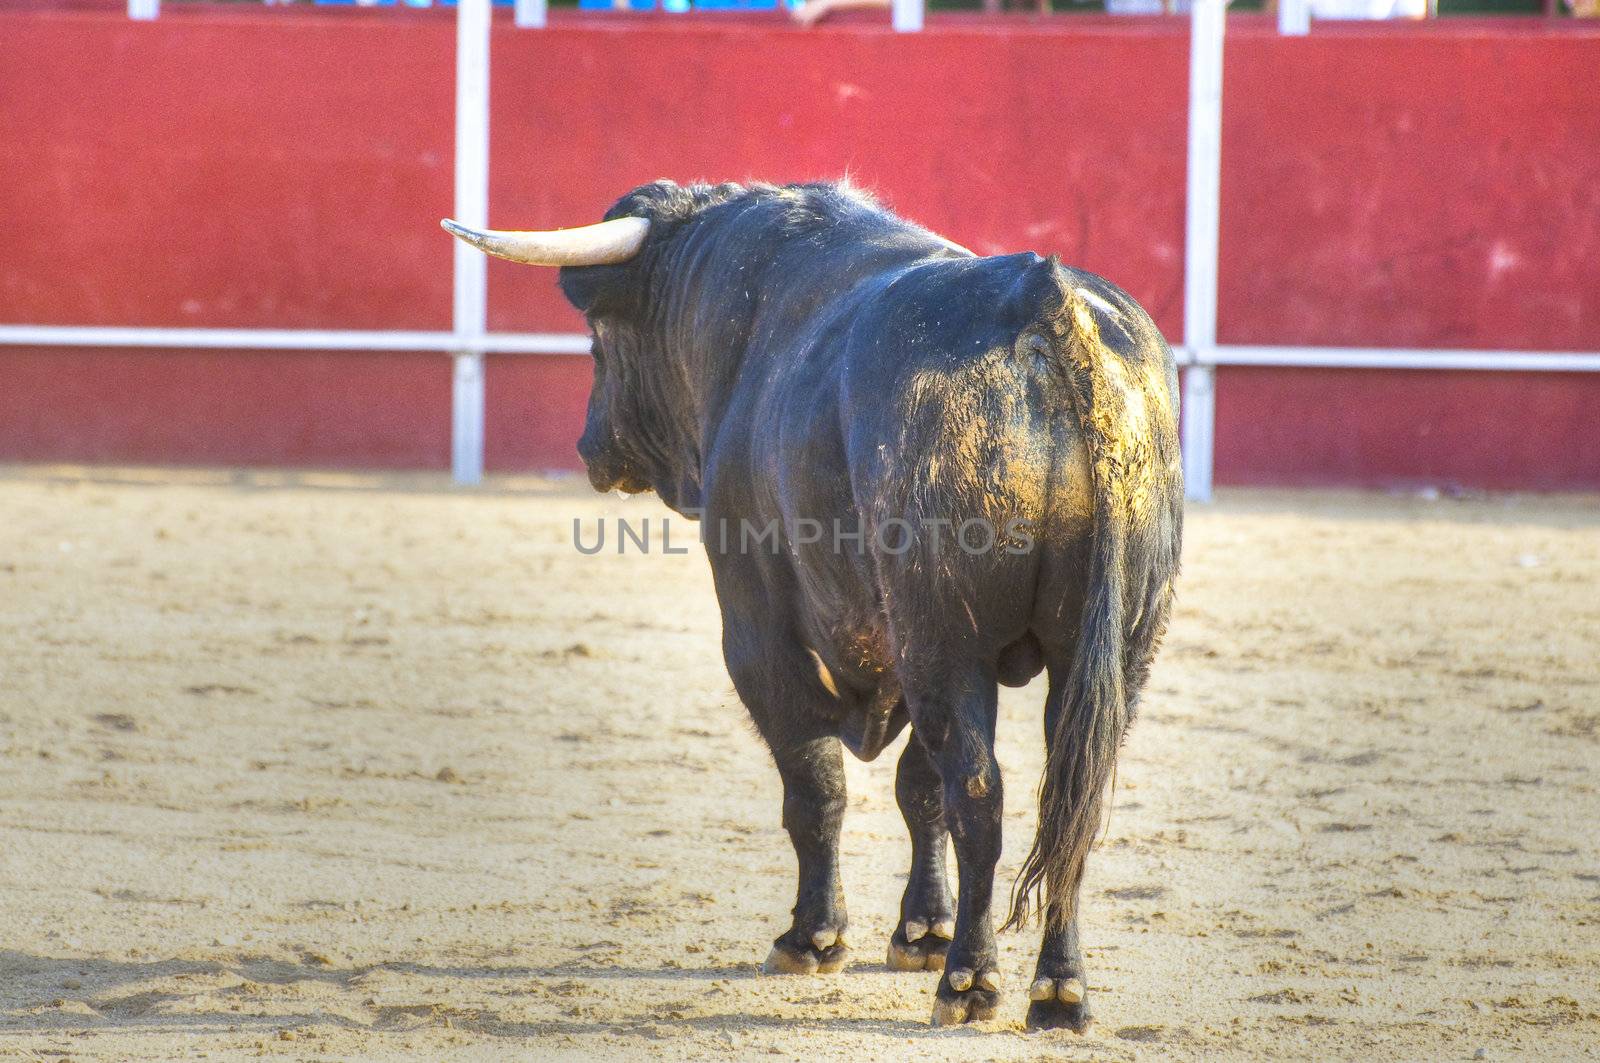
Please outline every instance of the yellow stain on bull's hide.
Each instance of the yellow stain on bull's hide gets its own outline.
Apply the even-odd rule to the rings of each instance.
[[[880,500],[886,514],[988,519],[997,528],[1014,519],[1038,523],[1049,513],[1086,517],[1094,512],[1095,496],[1103,490],[1117,514],[1136,521],[1151,511],[1165,468],[1159,453],[1159,441],[1174,432],[1164,363],[1157,359],[1129,361],[1103,342],[1090,299],[1071,298],[1068,315],[1050,322],[1042,330],[1056,356],[1070,358],[1079,372],[1059,377],[1064,384],[1074,378],[1089,391],[1071,408],[1041,411],[1030,404],[1032,363],[1014,346],[998,346],[951,368],[921,368],[912,375],[899,403],[902,425],[898,449],[914,471],[905,497]],[[1078,418],[1083,417],[1069,453],[1059,453],[1039,431],[1055,417]],[[1046,389],[1053,402],[1067,402],[1061,389]],[[1096,295],[1093,306],[1110,305]]]
[[[1107,493],[1114,509],[1125,518],[1137,521],[1148,515],[1156,496],[1158,470],[1152,404],[1165,422],[1171,419],[1170,400],[1166,393],[1164,366],[1143,363],[1132,365],[1102,342],[1097,324],[1086,302],[1078,300],[1071,306],[1075,335],[1068,347],[1089,381],[1088,417],[1097,486]]]
[[[950,372],[923,369],[912,378],[906,394],[903,452],[912,458],[917,473],[912,501],[923,513],[944,515],[958,513],[967,518],[983,517],[1000,526],[1012,518],[1036,518],[1043,506],[1046,464],[1030,448],[1024,386],[1009,348],[998,348]],[[918,438],[927,425],[937,425],[933,438]]]

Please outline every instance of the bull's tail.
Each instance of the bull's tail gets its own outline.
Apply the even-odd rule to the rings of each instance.
[[[1105,796],[1131,713],[1126,670],[1129,554],[1142,552],[1130,539],[1139,505],[1141,466],[1150,458],[1148,437],[1141,441],[1137,413],[1128,407],[1140,399],[1127,394],[1127,374],[1108,362],[1120,358],[1101,344],[1095,322],[1081,296],[1067,283],[1062,285],[1065,304],[1035,343],[1070,378],[1073,409],[1089,450],[1094,506],[1090,566],[1076,651],[1066,676],[1052,676],[1051,699],[1045,710],[1050,750],[1039,792],[1039,820],[1035,840],[1014,889],[1006,928],[1023,926],[1033,905],[1050,925],[1060,926],[1071,918],[1087,857],[1102,821]]]

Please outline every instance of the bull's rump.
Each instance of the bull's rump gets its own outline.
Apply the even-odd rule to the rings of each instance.
[[[1001,671],[1005,652],[1030,637],[1059,654],[1069,653],[1079,618],[1094,513],[1090,459],[1062,352],[1027,340],[1049,334],[1064,305],[1062,285],[1082,278],[1034,255],[932,262],[900,272],[817,333],[788,367],[799,378],[773,413],[778,507],[787,527],[808,516],[863,528],[863,542],[800,544],[792,554],[808,617],[805,634],[829,667],[867,684],[878,674],[918,666],[917,657],[965,659]]]
[[[1000,672],[1003,652],[1031,636],[1055,659],[1070,657],[1080,621],[1096,509],[1091,457],[1081,416],[1082,380],[1059,341],[1063,316],[1073,304],[1099,318],[1106,357],[1162,371],[1134,373],[1142,385],[1164,387],[1172,373],[1170,353],[1143,311],[1110,282],[1028,253],[994,258],[923,258],[864,281],[752,369],[743,399],[730,410],[749,446],[727,447],[748,455],[739,503],[759,520],[777,519],[785,532],[782,582],[795,588],[796,636],[816,652],[848,703],[910,667],[957,660]],[[1175,414],[1175,403],[1147,402],[1151,417]],[[808,524],[821,538],[809,543],[787,533]]]
[[[906,361],[885,396],[882,417],[860,427],[852,451],[856,502],[876,526],[899,519],[913,530],[908,549],[892,550],[876,538],[874,582],[901,668],[962,659],[1003,672],[1006,653],[1030,637],[1048,647],[1066,646],[1076,628],[1093,519],[1092,482],[1088,450],[1075,411],[1071,378],[1053,352],[1027,343],[1061,307],[1060,295],[1033,255],[998,261],[1016,270],[991,270],[984,283],[963,285],[969,298],[987,308],[967,327],[945,336],[945,347]],[[924,295],[942,309],[951,305],[937,285]],[[913,302],[906,308],[913,320],[928,309]]]

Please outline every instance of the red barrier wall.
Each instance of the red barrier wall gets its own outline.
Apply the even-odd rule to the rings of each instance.
[[[157,23],[129,23],[118,9],[0,13],[0,322],[378,328],[448,328],[450,246],[435,224],[451,205],[453,28],[447,12],[262,10],[170,5]],[[1180,332],[1187,29],[1179,19],[935,19],[921,36],[855,22],[806,34],[774,20],[632,19],[570,15],[545,32],[494,28],[491,222],[527,227],[592,221],[624,189],[653,177],[790,180],[850,174],[902,212],[982,252],[1051,251],[1124,284],[1175,339]],[[1261,19],[1231,19],[1226,72],[1220,326],[1222,342],[1600,350],[1600,111],[1587,96],[1600,63],[1600,30],[1524,23],[1320,26],[1310,38],[1281,39]],[[440,356],[179,352],[0,351],[0,458],[440,466],[448,455],[448,366]],[[1546,488],[1600,488],[1600,377],[1223,369],[1218,383],[1218,478],[1224,482],[1383,483],[1418,481]],[[589,373],[586,359],[491,357],[487,446],[495,469],[572,465]],[[548,272],[494,263],[490,271],[492,329],[580,330]]]

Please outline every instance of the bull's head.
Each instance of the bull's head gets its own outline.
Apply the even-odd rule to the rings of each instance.
[[[603,222],[579,228],[540,232],[483,232],[445,221],[446,230],[487,253],[525,264],[561,266],[560,285],[568,300],[584,313],[593,334],[594,378],[585,428],[577,447],[596,490],[656,491],[669,506],[686,513],[699,507],[699,410],[705,403],[689,393],[704,374],[696,364],[699,348],[720,350],[696,334],[672,327],[670,316],[682,293],[694,287],[695,257],[683,240],[689,225],[712,208],[746,196],[752,190],[735,184],[681,186],[666,179],[632,189],[612,206]]]
[[[631,345],[625,324],[608,322],[602,315],[589,314],[593,334],[594,378],[585,427],[577,446],[593,486],[600,491],[619,489],[635,493],[652,487],[650,473],[640,455],[635,433],[634,399],[626,386],[630,372],[623,362],[636,352],[619,348]],[[448,232],[489,254],[522,264],[563,267],[606,266],[624,264],[637,255],[649,234],[651,223],[647,218],[625,216],[578,228],[547,231],[488,231],[472,229],[447,218],[441,223]],[[579,305],[587,314],[592,307]]]

